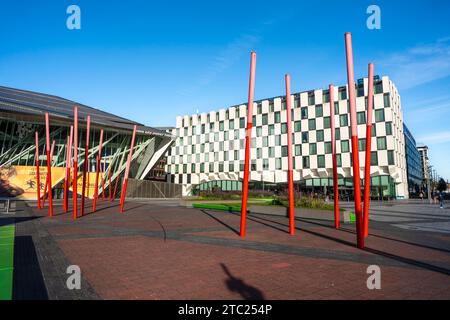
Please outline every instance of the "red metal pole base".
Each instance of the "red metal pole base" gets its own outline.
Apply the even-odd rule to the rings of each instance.
[[[124,208],[124,204],[125,200],[126,192],[127,187],[128,179],[125,179],[122,190],[121,194],[120,207],[120,213],[123,213]]]
[[[73,219],[76,220],[78,216],[77,211],[77,184],[78,178],[77,180],[78,172],[78,162],[76,161],[74,161],[73,166],[74,173],[73,174],[73,183],[72,187],[73,193],[72,198],[73,196]]]

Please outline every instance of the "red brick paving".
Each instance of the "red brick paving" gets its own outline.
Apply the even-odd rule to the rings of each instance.
[[[118,207],[110,207],[111,203],[99,203],[99,213],[83,217],[72,223],[70,214],[56,216],[45,224],[71,262],[80,266],[83,274],[97,293],[104,299],[241,299],[246,297],[270,299],[450,299],[450,279],[446,271],[450,270],[450,256],[448,251],[431,249],[374,236],[368,238],[367,246],[380,252],[366,252],[354,248],[355,237],[353,233],[301,221],[297,222],[296,236],[292,236],[276,228],[287,230],[287,219],[282,217],[251,217],[256,221],[248,220],[247,239],[241,239],[232,229],[239,230],[239,216],[224,212],[208,212],[213,218],[199,210],[176,207],[164,207],[132,203],[127,205],[128,211],[121,216],[118,212]],[[381,290],[368,290],[366,286],[367,275],[366,270],[370,258],[381,266]],[[391,234],[382,228],[383,224],[378,224],[370,231],[380,236],[400,239],[403,233]],[[449,247],[449,237],[438,234],[431,235],[427,233],[427,237],[435,237],[437,245]],[[271,245],[310,251],[276,252],[270,250]],[[330,252],[352,256],[350,260],[332,256]],[[137,234],[116,234],[121,231],[134,232]],[[424,232],[417,232],[417,244]],[[245,244],[254,244],[258,249],[246,247]],[[345,229],[351,230],[352,225],[344,225]],[[387,258],[386,254],[393,255],[394,259]],[[161,234],[166,231],[167,241]],[[200,243],[205,239],[213,243]],[[142,232],[154,232],[147,235]]]

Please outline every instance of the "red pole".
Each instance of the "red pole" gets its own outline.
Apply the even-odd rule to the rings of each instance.
[[[361,189],[359,158],[357,129],[356,108],[356,103],[353,60],[352,43],[351,35],[348,31],[345,35],[347,70],[349,97],[350,110],[352,141],[352,149],[353,171],[354,189],[356,222],[357,244],[357,248],[364,249],[364,239],[362,231],[362,222]]]
[[[39,158],[39,144],[38,133],[36,130],[35,135],[35,140],[36,150],[35,154],[36,170],[36,175],[37,193],[38,209],[41,209],[40,190],[40,177]]]
[[[109,200],[112,201],[112,197],[111,184],[111,168],[109,165],[108,171],[109,187]]]
[[[246,232],[246,216],[247,208],[248,190],[249,172],[250,152],[250,148],[252,125],[253,109],[254,91],[255,81],[256,59],[256,52],[251,52],[250,72],[249,83],[248,101],[247,110],[247,122],[246,145],[245,154],[244,171],[244,175],[242,185],[243,190],[242,193],[241,218],[240,227],[240,236],[245,238]]]
[[[65,201],[67,210],[68,210],[69,191],[70,181],[70,172],[71,164],[72,152],[73,126],[70,126],[70,131],[68,148],[67,152],[66,171],[66,181],[65,185],[67,194],[65,197]]]
[[[49,193],[48,191],[49,203],[49,216],[52,217],[53,215],[52,191],[51,167],[50,143],[50,137],[49,118],[49,114],[45,113],[46,136],[46,138],[47,150],[46,148],[47,156],[47,169],[48,185]]]
[[[119,175],[116,177],[115,184],[112,196],[111,201],[114,201],[115,200],[118,187]]]
[[[65,154],[66,158],[66,168],[64,184],[64,189],[63,206],[64,212],[67,212],[67,201],[66,203],[68,192],[68,179],[69,173],[68,175],[69,165],[68,166],[69,158],[69,143],[70,135],[67,136],[66,145],[66,150]]]
[[[338,181],[337,166],[336,151],[335,128],[335,121],[334,98],[334,87],[330,83],[329,87],[330,107],[331,130],[332,148],[333,177],[334,201],[334,208],[335,228],[338,229],[340,228],[340,217],[339,204]]]
[[[130,169],[135,140],[136,133],[137,127],[138,126],[134,125],[131,143],[131,145],[127,161],[123,184],[121,194],[120,208],[120,212],[123,213],[125,199],[127,186],[129,173]]]
[[[74,133],[73,137],[74,149],[73,170],[72,192],[73,194],[73,219],[76,220],[78,216],[77,211],[77,186],[78,178],[77,180],[78,172],[78,108],[75,104],[74,109]]]
[[[285,77],[286,93],[286,101],[287,123],[287,133],[288,155],[288,179],[289,201],[289,224],[290,226],[289,231],[292,236],[295,232],[294,209],[294,192],[293,175],[292,152],[292,138],[291,115],[291,104],[290,81],[290,75],[286,73]]]
[[[48,181],[49,183],[48,174],[47,176],[44,188],[44,192],[42,204],[43,208],[44,207],[46,198],[48,195],[50,191],[51,194],[51,190],[52,188],[50,183],[50,190]],[[50,158],[52,159],[53,157],[55,142],[53,139],[50,153]]]
[[[368,69],[368,92],[367,115],[366,138],[365,168],[364,189],[364,212],[363,219],[364,217],[363,225],[364,237],[368,236],[369,211],[370,201],[370,179],[371,157],[372,124],[373,102],[373,89],[374,65],[370,62]]]
[[[101,161],[101,155],[103,139],[103,129],[101,129],[100,132],[100,136],[99,149],[97,157],[96,166],[95,189],[94,187],[94,197],[92,207],[92,213],[95,212],[96,204],[98,196],[98,182],[100,169]]]
[[[101,177],[102,179],[102,199],[104,202],[105,198],[105,188],[106,172],[106,155],[103,160],[103,169]]]
[[[86,139],[85,146],[85,150],[83,168],[82,188],[81,205],[81,216],[85,215],[84,214],[85,197],[86,185],[86,175],[88,168],[88,159],[89,143],[90,123],[90,115],[88,115],[87,118]]]

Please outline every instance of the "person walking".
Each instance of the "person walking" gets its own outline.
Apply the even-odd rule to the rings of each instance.
[[[439,198],[440,206],[441,209],[444,209],[444,196],[442,190],[439,194]]]
[[[420,192],[420,195],[419,195],[422,202],[423,204],[423,199],[424,195],[423,192]]]

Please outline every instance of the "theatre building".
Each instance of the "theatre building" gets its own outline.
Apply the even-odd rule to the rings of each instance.
[[[0,197],[9,197],[14,196],[26,199],[36,199],[36,187],[44,188],[47,159],[45,152],[45,112],[49,113],[50,123],[50,140],[55,142],[51,163],[52,171],[52,186],[54,198],[62,198],[64,174],[66,165],[66,147],[71,125],[73,125],[73,106],[78,105],[79,128],[78,143],[78,163],[81,169],[85,160],[86,121],[87,115],[91,117],[90,139],[88,151],[89,187],[86,192],[89,197],[93,197],[95,185],[93,174],[96,170],[96,159],[99,147],[100,128],[104,130],[101,159],[100,176],[104,183],[97,186],[100,192],[105,188],[106,193],[121,182],[124,173],[134,125],[138,125],[130,172],[130,178],[136,180],[147,179],[151,170],[172,144],[174,137],[165,131],[155,129],[136,122],[72,101],[55,96],[0,86]],[[37,187],[36,170],[36,158],[35,135],[37,130],[39,139],[39,160],[41,176],[41,185]],[[119,186],[117,193],[119,196],[121,188]],[[77,188],[80,193],[82,188]]]
[[[224,190],[240,190],[242,185],[245,149],[246,120],[247,110],[245,103],[206,113],[176,117],[176,127],[170,131],[176,138],[175,143],[168,149],[166,169],[174,183],[182,184],[185,195],[195,194],[199,191],[217,188]],[[293,161],[295,189],[307,192],[330,193],[332,189],[332,156],[330,114],[330,96],[327,89],[316,89],[292,94]],[[400,96],[394,83],[386,76],[381,77],[375,76],[374,83],[374,103],[371,160],[371,195],[374,199],[387,198],[408,198],[408,182],[405,152],[405,140],[401,102]],[[254,102],[252,122],[250,189],[282,189],[287,181],[287,141],[286,102],[284,96],[280,96]],[[353,197],[353,183],[351,161],[350,120],[347,85],[334,87],[337,161],[341,198]],[[361,172],[361,177],[364,177],[366,118],[366,111],[368,88],[368,78],[357,80],[356,89],[356,102]]]

